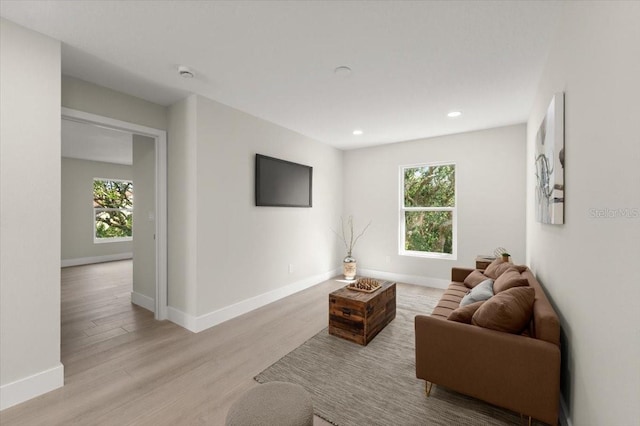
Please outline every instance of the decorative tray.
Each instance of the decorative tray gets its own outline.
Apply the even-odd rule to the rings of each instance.
[[[381,288],[380,284],[377,280],[369,278],[359,278],[356,282],[349,284],[346,288],[353,291],[357,291],[367,293],[372,293],[376,291]]]

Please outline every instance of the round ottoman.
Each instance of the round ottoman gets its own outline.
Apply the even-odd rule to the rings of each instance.
[[[252,388],[242,395],[230,408],[227,414],[225,426],[262,426],[267,425],[290,426],[313,426],[313,409],[311,397],[302,386],[284,382],[270,382]]]

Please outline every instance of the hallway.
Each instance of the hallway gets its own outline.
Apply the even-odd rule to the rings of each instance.
[[[64,365],[89,353],[105,350],[135,336],[124,336],[137,330],[158,326],[159,322],[154,321],[153,313],[131,303],[133,260],[125,260],[112,262],[61,268],[61,357]],[[120,336],[118,340],[110,341]]]

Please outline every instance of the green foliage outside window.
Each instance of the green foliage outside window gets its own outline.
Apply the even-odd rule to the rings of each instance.
[[[404,219],[405,231],[404,248],[408,251],[414,251],[449,254],[453,254],[453,210],[455,206],[455,165],[426,166],[404,169]]]
[[[95,221],[95,235],[97,239],[114,238],[121,238],[132,237],[133,215],[133,183],[129,181],[104,180],[94,179],[93,186],[94,211]]]

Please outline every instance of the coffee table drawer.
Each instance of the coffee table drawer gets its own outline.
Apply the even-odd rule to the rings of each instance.
[[[360,305],[360,306],[348,302],[343,299],[330,298],[329,314],[332,316],[337,317],[356,322],[363,322],[365,314],[363,310],[364,306]]]

